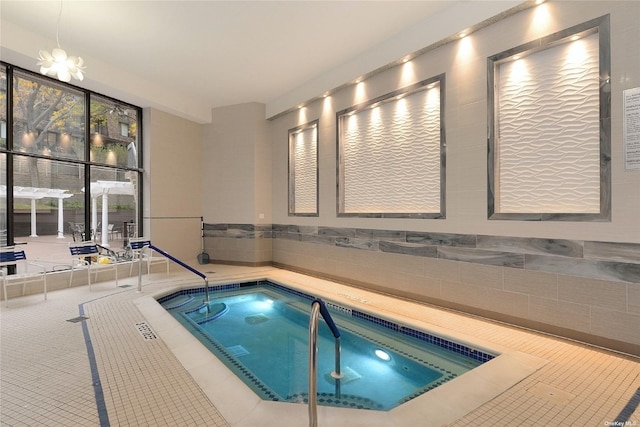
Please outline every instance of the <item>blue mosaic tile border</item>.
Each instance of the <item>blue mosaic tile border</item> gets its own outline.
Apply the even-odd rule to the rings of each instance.
[[[386,328],[404,335],[412,337],[448,350],[462,355],[478,361],[484,363],[495,358],[495,356],[443,338],[435,336],[425,332],[397,324],[357,310],[353,310],[351,314],[355,317]]]

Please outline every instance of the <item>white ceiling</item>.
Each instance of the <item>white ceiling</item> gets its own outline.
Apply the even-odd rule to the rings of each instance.
[[[39,49],[50,50],[56,46],[56,30],[61,4],[62,8],[59,33],[60,46],[71,55],[83,56],[87,66],[86,80],[78,85],[146,107],[157,107],[202,122],[210,120],[210,108],[247,102],[267,103],[270,116],[322,93],[402,56],[427,45],[452,34],[514,5],[513,1],[482,2],[440,1],[82,1],[27,1],[1,0],[0,5],[2,60],[34,71]],[[414,49],[408,41],[418,38]],[[455,17],[447,22],[441,21],[444,16]]]

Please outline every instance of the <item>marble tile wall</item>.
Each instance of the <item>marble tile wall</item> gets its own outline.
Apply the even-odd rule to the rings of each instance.
[[[631,353],[640,355],[640,267],[640,244],[426,232],[293,225],[205,224],[205,237],[212,260],[245,264],[266,263],[352,283],[356,285],[437,304]]]

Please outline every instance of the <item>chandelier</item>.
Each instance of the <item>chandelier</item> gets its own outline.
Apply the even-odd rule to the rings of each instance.
[[[80,81],[84,79],[83,72],[85,68],[82,57],[68,56],[65,50],[60,48],[59,37],[59,31],[62,12],[62,0],[61,0],[56,33],[56,41],[58,47],[53,49],[50,54],[47,50],[40,50],[37,65],[40,65],[40,74],[56,77],[61,81],[65,82],[69,82],[72,77]]]

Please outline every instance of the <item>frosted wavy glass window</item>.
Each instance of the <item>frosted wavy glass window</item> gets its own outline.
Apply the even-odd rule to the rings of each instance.
[[[601,102],[609,96],[601,96],[601,75],[608,76],[608,71],[602,74],[601,59],[609,56],[601,53],[603,33],[593,26],[586,29],[580,26],[544,40],[532,49],[511,51],[507,57],[489,64],[494,73],[494,132],[490,150],[493,154],[493,203],[488,209],[493,211],[493,218],[508,219],[555,219],[596,218],[607,214],[601,203],[608,195],[608,179],[602,176],[610,169],[608,163],[602,163],[602,140],[608,141],[609,116],[602,116]]]
[[[289,214],[303,216],[317,216],[318,211],[318,120],[308,124],[289,130]]]
[[[443,118],[443,75],[403,90],[392,93],[368,103],[338,113],[339,133],[339,178],[338,213],[342,216],[365,216],[444,218],[444,141],[442,128]]]

